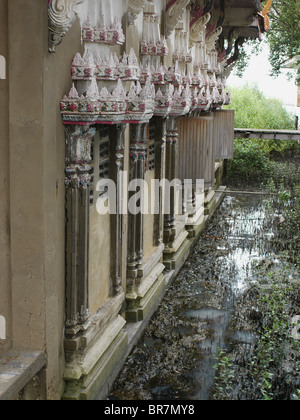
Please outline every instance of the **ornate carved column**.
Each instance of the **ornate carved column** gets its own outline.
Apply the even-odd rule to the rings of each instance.
[[[135,124],[131,126],[130,155],[130,177],[129,181],[133,187],[137,188],[133,191],[129,191],[129,201],[138,193],[139,186],[136,180],[144,180],[145,178],[146,161],[147,153],[147,130],[148,124]],[[128,278],[133,278],[137,276],[137,268],[142,265],[144,254],[143,221],[143,216],[142,211],[132,212],[129,207],[128,224],[128,261],[127,265],[128,269]],[[140,205],[141,211],[143,204],[143,197],[144,191],[140,191],[141,196]]]
[[[75,10],[76,6],[84,2],[86,0],[48,0],[48,34],[49,52],[55,53],[57,44],[58,45],[61,43],[63,38],[67,33],[71,27],[75,20],[76,16],[76,12]]]
[[[66,139],[66,177],[65,181],[66,187],[66,276],[66,336],[75,336],[89,317],[88,280],[89,246],[89,193],[91,177],[90,175],[91,167],[91,147],[92,141],[96,133],[96,129],[92,127],[74,125],[65,127]]]
[[[116,214],[111,214],[111,229],[112,235],[111,240],[112,250],[111,276],[113,280],[113,294],[118,294],[123,291],[122,282],[122,243],[123,237],[122,232],[123,220],[122,209],[123,187],[123,179],[122,174],[124,163],[124,133],[126,129],[126,124],[119,124],[111,128],[111,133],[110,138],[117,140],[112,142],[113,151],[112,156],[115,156],[115,166],[112,171],[112,178],[116,184],[117,197],[116,204]]]
[[[177,119],[171,116],[167,123],[166,146],[166,178],[170,183],[174,181],[177,177],[177,159],[178,137]],[[171,243],[174,238],[172,236],[172,231],[175,225],[176,213],[176,188],[172,187],[170,190],[170,205],[169,203],[170,212],[167,214],[165,214],[164,221],[164,240],[165,244]]]
[[[160,182],[165,179],[165,163],[166,143],[167,127],[166,118],[154,117],[153,123],[155,126],[155,176],[156,180]],[[163,216],[163,188],[161,184],[159,187],[159,202],[154,204],[157,206],[158,214],[155,214],[154,229],[154,246],[160,246],[163,242],[163,227],[164,223]]]

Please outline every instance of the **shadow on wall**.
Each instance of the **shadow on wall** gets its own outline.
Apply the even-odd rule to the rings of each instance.
[[[4,57],[0,55],[0,79],[6,79],[6,61]]]

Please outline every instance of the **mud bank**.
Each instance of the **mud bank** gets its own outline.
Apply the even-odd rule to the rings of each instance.
[[[280,222],[280,214],[270,208],[268,201],[256,196],[227,196],[212,222],[209,228],[202,236],[149,325],[143,337],[127,361],[113,389],[110,399],[157,400],[207,400],[220,397],[216,392],[218,382],[216,368],[216,356],[222,348],[232,361],[231,373],[239,379],[232,383],[231,390],[224,395],[224,399],[259,399],[259,392],[254,391],[249,394],[241,392],[249,379],[244,377],[245,366],[251,358],[258,341],[257,328],[261,315],[257,302],[260,287],[267,272],[282,273],[283,269],[296,290],[293,296],[300,296],[299,277],[298,272],[287,261],[277,234],[277,228]],[[290,304],[290,317],[300,314],[300,300],[296,298]],[[289,394],[297,387],[298,373],[294,371],[292,380],[290,374],[291,389],[284,394],[288,400]],[[297,358],[296,354],[289,353],[289,357]],[[287,370],[293,368],[287,362]]]

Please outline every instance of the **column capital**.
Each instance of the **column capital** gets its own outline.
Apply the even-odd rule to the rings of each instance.
[[[96,134],[96,127],[74,125],[74,126],[65,126],[66,148],[66,171],[65,183],[67,187],[71,187],[73,188],[81,186],[85,188],[90,185],[91,177],[89,174],[92,168],[90,164],[92,160],[91,153],[91,147],[93,139]]]
[[[166,143],[169,144],[177,144],[178,140],[178,123],[177,118],[173,117],[172,117],[167,120],[166,135]]]
[[[134,124],[132,125],[130,141],[130,156],[133,160],[142,159],[146,159],[147,151],[147,133],[148,123],[141,123],[139,124]]]

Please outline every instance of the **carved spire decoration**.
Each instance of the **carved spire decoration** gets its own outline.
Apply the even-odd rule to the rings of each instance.
[[[76,6],[84,2],[86,0],[49,0],[48,13],[48,33],[49,53],[56,53],[56,47],[61,43],[63,38],[67,33],[71,27],[75,20],[76,16],[76,12],[75,10]]]
[[[147,0],[129,0],[128,5],[128,23],[131,25],[133,25],[138,16],[143,10],[147,3]]]
[[[184,11],[190,2],[190,0],[168,0],[166,8],[166,20],[167,34],[168,38],[171,35],[173,31],[176,27],[180,20],[182,20],[182,15]]]

